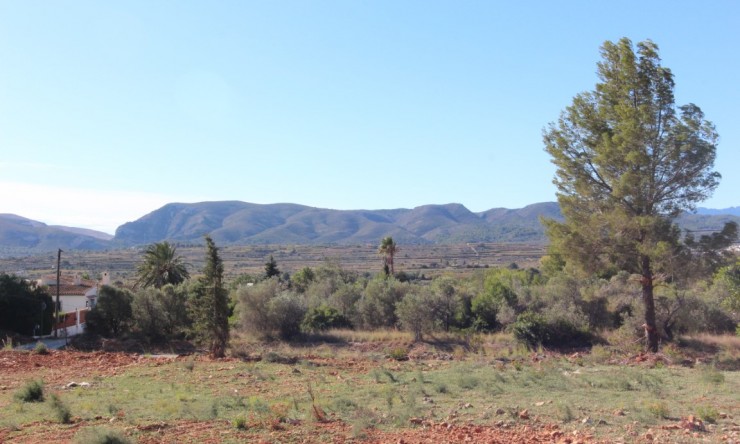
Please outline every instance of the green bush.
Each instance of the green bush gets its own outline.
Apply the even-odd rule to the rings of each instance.
[[[547,323],[543,315],[528,311],[519,315],[512,327],[512,332],[517,340],[524,343],[529,347],[533,348],[544,343],[549,342],[549,333]]]
[[[45,343],[38,341],[35,346],[33,352],[40,355],[45,355],[49,353],[48,349]]]
[[[43,381],[31,381],[23,387],[15,394],[15,398],[23,402],[43,402],[44,400]]]
[[[271,300],[268,305],[268,317],[270,321],[270,327],[272,331],[277,332],[281,339],[291,339],[300,333],[301,329],[301,322],[306,312],[305,306],[300,298],[297,294],[287,291],[280,294]]]
[[[59,422],[63,424],[70,424],[72,416],[71,412],[68,406],[62,402],[58,395],[52,393],[51,398],[51,406],[54,413]]]
[[[276,277],[261,282],[256,285],[247,287],[240,287],[237,291],[237,312],[239,316],[241,328],[265,337],[276,335],[283,339],[289,339],[299,334],[301,330],[301,324],[307,311],[302,296],[284,289]]]
[[[422,340],[423,334],[431,332],[434,327],[434,310],[433,297],[428,289],[420,289],[406,295],[396,306],[396,314],[402,327],[406,330],[414,333],[414,340],[418,341]]]
[[[551,347],[584,346],[590,345],[592,341],[591,335],[587,332],[579,328],[569,321],[565,319],[559,319],[549,320],[543,315],[527,311],[519,315],[516,322],[512,325],[512,331],[516,339],[525,344],[530,348],[534,348],[541,345]]]
[[[301,327],[302,331],[311,332],[324,331],[335,328],[351,328],[351,324],[347,318],[340,313],[337,309],[324,305],[323,305],[309,309],[304,317]]]
[[[176,286],[169,284],[160,289],[149,287],[138,291],[134,294],[132,304],[132,322],[135,329],[149,340],[154,341],[175,337],[187,331],[192,322],[188,315],[187,307],[188,289],[187,283]]]
[[[127,290],[104,285],[100,290],[96,305],[88,314],[86,320],[86,327],[87,331],[109,337],[114,337],[119,335],[127,330],[132,319],[132,307],[133,295]]]
[[[238,288],[236,296],[238,302],[236,308],[239,319],[239,324],[242,329],[259,334],[265,335],[269,334],[271,327],[268,308],[270,300],[277,296],[281,290],[280,282],[276,279],[269,279],[250,286],[242,286]]]
[[[248,427],[248,422],[246,417],[244,416],[237,416],[232,422],[233,425],[236,429],[241,430],[246,430]]]
[[[359,317],[363,328],[372,329],[387,327],[394,327],[398,321],[396,314],[396,304],[401,301],[411,288],[409,283],[402,283],[391,277],[387,278],[381,274],[369,282],[364,291],[364,296],[358,303],[358,307]]]

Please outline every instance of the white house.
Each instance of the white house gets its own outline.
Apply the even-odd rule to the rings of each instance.
[[[60,276],[59,294],[60,296],[60,312],[72,312],[78,309],[92,308],[95,304],[97,299],[99,287],[103,285],[110,285],[110,277],[108,272],[104,272],[100,281],[85,279],[78,275],[64,275]],[[57,280],[56,275],[47,275],[38,280],[38,285],[47,287],[50,294],[55,301],[57,291]]]

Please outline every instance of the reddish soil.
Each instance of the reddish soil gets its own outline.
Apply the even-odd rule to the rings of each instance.
[[[340,421],[315,422],[302,424],[275,424],[272,430],[259,429],[240,431],[224,420],[206,421],[194,421],[180,420],[135,426],[141,444],[176,442],[220,443],[224,441],[241,442],[335,442],[396,443],[401,444],[459,442],[494,443],[512,443],[593,442],[588,436],[567,436],[554,425],[539,425],[502,427],[433,423],[414,419],[407,429],[396,431],[365,430],[358,436],[354,436],[351,426]],[[89,380],[95,376],[112,376],[123,372],[129,367],[151,362],[151,358],[136,354],[101,352],[51,351],[46,355],[2,350],[0,354],[0,390],[14,391],[28,380],[28,375],[33,374],[43,379],[48,384],[59,385],[73,381]],[[25,437],[19,438],[8,429],[0,427],[0,442],[9,442],[9,436],[16,436],[12,442],[23,443],[61,443],[70,442],[82,427],[110,425],[108,418],[95,421],[78,421],[70,425],[61,425],[51,421],[37,422],[23,425]],[[361,360],[338,360],[307,356],[315,364],[364,371],[367,364]],[[208,358],[199,355],[199,360]]]
[[[69,426],[50,421],[43,421],[21,425],[22,434],[0,423],[0,443],[70,443],[81,428],[93,426],[113,426],[129,434],[135,433],[140,444],[167,443],[275,442],[314,443],[384,443],[407,444],[436,443],[570,443],[616,442],[611,440],[599,441],[592,436],[560,429],[558,425],[540,423],[537,419],[526,416],[525,423],[501,423],[489,425],[479,425],[460,423],[432,422],[422,419],[412,419],[407,428],[390,431],[371,429],[354,432],[351,425],[330,417],[324,422],[300,422],[271,424],[239,430],[225,420],[199,421],[180,420],[137,425],[133,426],[105,418],[89,421],[76,418]],[[108,352],[51,351],[45,355],[23,352],[0,350],[0,391],[14,391],[28,380],[30,374],[43,379],[48,384],[60,385],[73,381],[89,380],[96,376],[111,376],[122,373],[132,366],[151,364],[152,358],[132,353]],[[675,442],[696,439],[694,435],[701,425],[692,418],[686,424],[682,422],[673,429],[661,429],[654,432],[625,433],[629,442]],[[306,355],[315,364],[361,372],[366,371],[368,363],[359,358],[342,360]],[[218,362],[238,361],[232,357]],[[204,356],[196,356],[196,360],[209,360]],[[0,420],[3,410],[9,407],[0,405]]]

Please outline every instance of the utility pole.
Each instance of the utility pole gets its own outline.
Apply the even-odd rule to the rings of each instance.
[[[58,249],[57,266],[56,289],[56,302],[55,306],[54,327],[54,337],[58,339],[58,328],[60,301],[60,277],[61,273],[60,266],[62,249]]]

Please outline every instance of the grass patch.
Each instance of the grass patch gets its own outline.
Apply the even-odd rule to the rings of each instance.
[[[397,361],[404,361],[408,360],[408,350],[404,347],[396,347],[388,350],[388,357]]]
[[[725,382],[725,377],[723,373],[719,371],[713,366],[706,366],[702,369],[701,376],[702,380],[707,383],[715,385],[719,385]]]
[[[354,437],[363,437],[369,428],[387,429],[408,428],[410,418],[423,418],[437,422],[450,421],[488,425],[500,421],[521,422],[518,413],[524,410],[543,423],[560,423],[564,429],[581,429],[583,418],[605,418],[609,424],[598,424],[596,438],[608,441],[608,433],[620,433],[635,422],[651,426],[695,414],[709,424],[712,417],[723,427],[727,421],[718,412],[731,411],[737,404],[740,391],[740,373],[722,372],[710,366],[692,368],[673,366],[658,368],[598,364],[586,356],[581,366],[565,356],[549,356],[536,362],[520,356],[515,348],[511,352],[516,358],[495,358],[490,347],[487,355],[469,354],[461,361],[441,359],[399,361],[373,358],[374,353],[322,360],[306,350],[300,355],[293,349],[282,348],[276,353],[281,356],[301,356],[300,366],[290,367],[277,361],[214,361],[199,359],[192,369],[183,369],[184,361],[141,360],[134,365],[119,368],[117,374],[95,379],[95,390],[76,389],[63,392],[61,405],[80,419],[83,430],[98,417],[125,422],[137,437],[155,437],[137,426],[195,420],[220,424],[221,430],[255,441],[283,439],[269,434],[294,427],[316,428],[315,423],[331,419],[349,424]],[[13,402],[13,392],[0,390],[0,404],[3,408],[3,423],[13,425],[26,434],[29,426],[49,419],[52,403]],[[29,372],[28,377],[38,379],[48,372],[47,367]],[[509,351],[504,348],[497,351],[504,355]],[[41,380],[35,382],[44,392]]]
[[[81,430],[80,432],[76,434],[73,440],[74,444],[132,444],[132,441],[120,432],[118,431],[104,428],[94,427]]]
[[[646,404],[646,410],[657,419],[667,419],[670,415],[670,411],[667,404],[662,401],[653,401]]]
[[[719,412],[715,407],[711,406],[702,406],[697,407],[695,411],[696,415],[706,423],[715,424],[718,420],[720,416]]]

